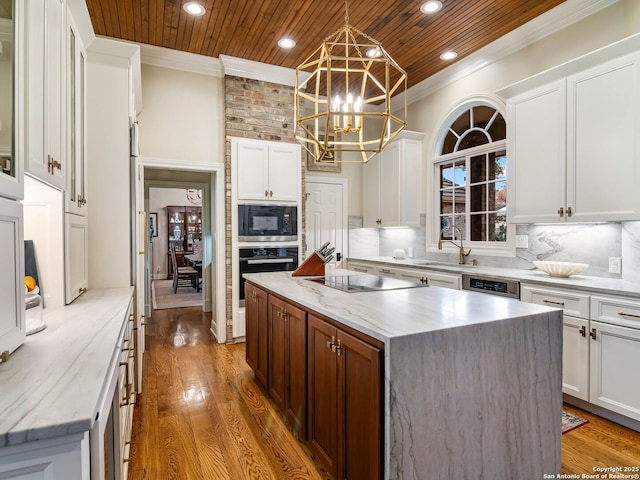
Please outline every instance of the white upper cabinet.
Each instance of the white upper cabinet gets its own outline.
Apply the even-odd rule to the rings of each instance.
[[[422,191],[422,142],[423,134],[415,132],[403,131],[397,139],[387,145],[383,151],[375,155],[363,167],[363,183],[364,227],[372,227],[405,226],[416,227],[420,225],[420,210]]]
[[[508,170],[513,187],[509,189],[509,200],[507,208],[512,210],[509,214],[509,220],[518,223],[549,222],[557,222],[560,218],[557,211],[565,206],[566,172],[566,107],[566,94],[565,81],[562,80],[517,96],[508,101],[507,128]]]
[[[67,100],[66,117],[67,121],[66,150],[66,167],[65,212],[87,216],[87,187],[86,92],[87,73],[86,51],[73,19],[68,10],[66,34],[66,46],[65,50],[67,71]]]
[[[65,262],[65,303],[69,304],[83,293],[87,291],[88,285],[88,226],[87,217],[66,213],[65,216],[65,250],[64,254]]]
[[[232,139],[232,163],[235,164],[237,175],[237,200],[242,201],[283,202],[298,202],[301,194],[301,182],[300,177],[301,165],[300,161],[301,155],[300,145],[294,144],[244,139]]]
[[[640,55],[636,51],[586,69],[588,63],[584,56],[576,61],[581,69],[571,68],[571,62],[558,68],[571,74],[544,85],[519,93],[508,99],[508,133],[509,171],[511,183],[510,220],[515,223],[541,223],[607,221],[628,221],[640,219],[640,155]],[[506,92],[513,92],[518,87],[507,87]],[[543,78],[548,79],[552,74],[545,72]],[[600,50],[596,58],[601,59],[603,55]]]
[[[620,221],[640,219],[640,109],[640,54],[635,53],[615,60],[572,76],[567,79],[567,178],[567,208],[572,207],[570,221]]]
[[[63,140],[64,128],[64,68],[66,64],[63,52],[64,45],[65,5],[64,0],[28,0],[26,4],[27,26],[27,44],[28,54],[26,58],[27,96],[26,109],[27,121],[25,171],[60,189],[64,189],[64,144]]]
[[[2,50],[0,57],[0,95],[3,99],[0,103],[0,197],[15,199],[23,199],[23,146],[24,130],[23,126],[24,112],[24,89],[23,68],[25,51],[24,38],[24,2],[17,2],[8,2],[9,13],[8,18],[0,18],[0,43]]]

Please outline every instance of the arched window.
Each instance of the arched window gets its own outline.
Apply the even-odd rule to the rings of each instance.
[[[503,248],[507,246],[507,187],[506,122],[498,107],[483,101],[473,101],[459,106],[447,118],[440,129],[434,161],[434,192],[436,197],[434,214],[436,228],[440,231],[440,238],[447,240],[464,240],[465,244],[480,247]]]

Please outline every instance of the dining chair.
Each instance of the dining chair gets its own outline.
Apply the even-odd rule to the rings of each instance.
[[[197,270],[190,266],[178,266],[176,257],[175,246],[171,244],[170,247],[171,258],[173,269],[173,290],[174,294],[177,293],[177,288],[180,286],[186,286],[194,288],[198,291],[198,274]]]

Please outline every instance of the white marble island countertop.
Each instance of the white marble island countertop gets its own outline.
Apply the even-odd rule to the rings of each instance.
[[[45,330],[27,337],[26,342],[14,352],[7,363],[0,363],[0,447],[71,434],[90,430],[96,418],[98,405],[114,356],[117,352],[117,342],[127,319],[126,314],[133,291],[133,287],[89,290],[70,305],[59,308],[43,310],[43,319],[47,326]]]
[[[304,277],[292,277],[290,272],[269,272],[244,275],[248,280],[339,322],[384,342],[394,338],[459,327],[521,317],[552,311],[556,309],[473,292],[454,290],[432,286],[384,291],[347,293],[310,281]],[[326,275],[359,274],[352,271],[338,269]]]

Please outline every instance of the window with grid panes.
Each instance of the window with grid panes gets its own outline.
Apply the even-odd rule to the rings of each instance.
[[[495,108],[485,105],[473,105],[451,121],[441,143],[440,156],[434,159],[435,171],[437,182],[438,225],[444,240],[463,240],[478,247],[485,245],[499,246],[499,242],[507,242],[507,186],[506,125],[503,117]]]

